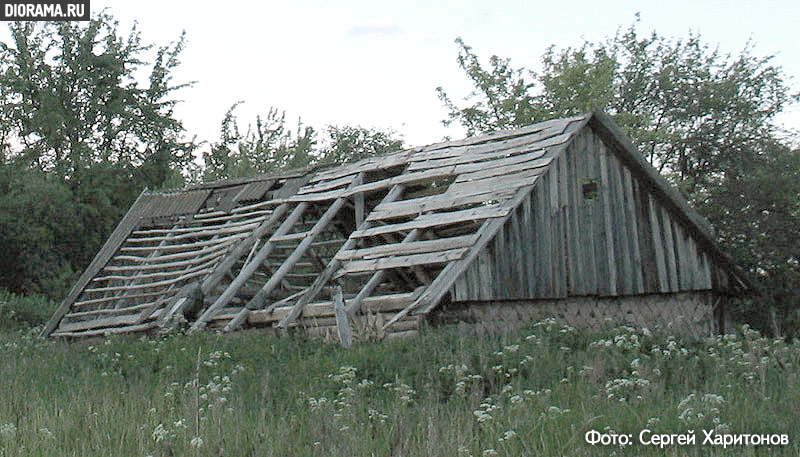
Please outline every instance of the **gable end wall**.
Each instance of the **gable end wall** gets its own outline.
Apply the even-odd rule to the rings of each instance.
[[[492,242],[478,256],[451,288],[452,301],[550,299],[571,296],[620,296],[708,290],[728,293],[729,277],[687,229],[654,194],[650,183],[630,171],[588,126],[577,134],[564,153],[539,180],[532,194],[518,207]],[[598,192],[592,197],[585,197],[583,187],[596,182]]]

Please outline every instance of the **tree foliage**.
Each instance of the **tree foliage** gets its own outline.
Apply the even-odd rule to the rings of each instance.
[[[177,102],[173,93],[188,84],[174,84],[172,74],[185,43],[183,35],[177,42],[156,48],[144,44],[135,26],[128,34],[121,33],[111,15],[101,13],[85,23],[65,22],[10,22],[10,41],[0,43],[0,189],[0,241],[6,254],[0,277],[0,286],[18,292],[43,292],[57,297],[88,262],[143,187],[174,187],[183,183],[181,172],[192,158],[193,141],[184,139],[184,128],[172,113]],[[144,59],[152,53],[151,63]]]
[[[441,87],[437,92],[449,111],[445,124],[457,122],[473,134],[526,125],[538,121],[601,109],[612,115],[656,168],[668,177],[717,228],[719,240],[758,281],[766,295],[761,298],[779,315],[770,325],[780,320],[787,333],[800,330],[800,267],[800,200],[798,152],[786,144],[786,134],[776,126],[775,117],[798,98],[791,90],[781,69],[771,64],[772,56],[755,56],[749,44],[737,55],[724,54],[704,43],[698,34],[682,40],[668,39],[654,33],[641,37],[635,25],[600,43],[586,42],[578,48],[557,49],[551,46],[542,57],[542,69],[538,74],[526,69],[512,67],[509,60],[492,56],[487,67],[460,38],[458,63],[475,87],[465,98],[463,107],[453,101]],[[763,305],[746,309],[750,320],[766,328],[768,317]]]
[[[294,168],[340,164],[371,156],[385,154],[402,149],[403,142],[393,136],[393,132],[385,132],[377,129],[352,126],[328,126],[324,129],[321,142],[314,128],[302,124],[299,120],[295,131],[287,129],[285,112],[271,107],[266,116],[257,116],[254,124],[242,129],[234,112],[240,102],[233,105],[226,113],[221,123],[220,141],[211,145],[211,151],[203,155],[205,163],[202,178],[206,180],[239,177]]]

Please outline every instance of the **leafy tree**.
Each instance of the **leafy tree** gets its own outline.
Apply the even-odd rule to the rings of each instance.
[[[127,37],[119,36],[117,24],[109,14],[102,13],[85,24],[66,22],[42,23],[14,22],[9,25],[12,39],[10,43],[0,43],[0,127],[6,156],[27,166],[54,173],[75,187],[95,163],[113,163],[128,172],[146,163],[157,170],[137,175],[146,186],[157,187],[164,185],[190,159],[194,144],[181,139],[183,127],[173,116],[173,109],[177,101],[171,98],[173,92],[190,84],[172,84],[171,73],[179,64],[178,56],[186,43],[183,35],[176,43],[158,48],[145,85],[136,80],[136,71],[148,69],[141,55],[153,47],[142,44],[140,35],[135,26]]]
[[[339,126],[329,125],[325,131],[328,137],[327,143],[322,149],[322,155],[317,161],[322,164],[340,164],[359,160],[363,158],[400,151],[403,147],[403,141],[394,137],[394,132],[386,132],[370,128],[350,126]]]
[[[292,168],[346,163],[366,157],[394,152],[402,149],[402,141],[393,137],[393,132],[384,132],[376,129],[348,126],[328,126],[323,132],[324,141],[319,146],[316,132],[312,127],[304,126],[300,120],[294,133],[286,128],[285,112],[271,108],[265,117],[257,116],[255,125],[248,125],[246,130],[241,129],[234,111],[240,102],[233,105],[226,113],[221,124],[220,142],[211,145],[211,152],[204,154],[205,166],[203,176],[205,180],[247,176]]]
[[[601,109],[612,115],[656,168],[666,175],[719,230],[719,240],[760,283],[773,316],[769,318],[762,303],[747,305],[744,310],[752,323],[789,333],[800,331],[798,288],[800,281],[800,221],[797,152],[788,147],[773,119],[798,96],[792,93],[781,70],[770,63],[772,58],[754,56],[750,44],[737,55],[725,55],[703,43],[699,35],[676,41],[652,34],[641,38],[634,25],[601,43],[586,42],[579,47],[560,50],[550,46],[542,58],[542,71],[538,74],[524,68],[512,68],[509,60],[492,56],[488,69],[460,38],[458,62],[476,88],[465,98],[466,106],[458,106],[441,87],[438,92],[449,112],[446,125],[457,121],[472,134],[520,126],[547,119]]]
[[[85,266],[143,187],[173,187],[183,182],[181,172],[191,160],[195,142],[183,138],[183,126],[173,117],[174,92],[188,84],[173,84],[172,72],[179,64],[178,56],[186,44],[183,35],[177,42],[157,48],[143,44],[136,26],[124,35],[110,15],[101,12],[86,23],[58,22],[14,22],[9,24],[10,40],[0,44],[0,188],[0,242],[6,254],[5,265],[0,271],[0,286],[19,292],[41,291],[57,297],[71,281],[71,275]],[[144,54],[154,52],[154,60],[148,64]]]
[[[271,107],[265,117],[257,116],[255,125],[249,125],[243,132],[233,111],[243,102],[237,102],[226,113],[221,124],[220,141],[212,145],[211,151],[204,155],[205,167],[202,175],[205,180],[249,176],[289,168],[308,166],[311,161],[311,153],[316,142],[314,129],[310,127],[304,127],[299,120],[296,135],[286,128],[285,113]]]

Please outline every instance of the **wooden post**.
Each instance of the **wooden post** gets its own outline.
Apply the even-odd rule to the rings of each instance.
[[[341,345],[346,348],[350,347],[352,344],[352,335],[347,313],[345,307],[342,290],[341,286],[337,285],[333,295],[333,300],[336,322]]]

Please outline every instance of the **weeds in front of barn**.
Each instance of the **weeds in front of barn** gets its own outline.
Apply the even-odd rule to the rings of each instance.
[[[122,455],[137,456],[432,455],[452,456],[529,455],[799,455],[800,439],[793,431],[800,430],[800,344],[767,339],[745,326],[736,334],[695,343],[621,326],[599,334],[586,334],[544,320],[519,333],[491,338],[465,338],[443,331],[430,331],[417,338],[394,342],[361,344],[348,349],[299,339],[269,337],[254,331],[226,336],[211,334],[113,338],[71,343],[37,339],[38,327],[0,330],[0,455]],[[665,449],[638,444],[636,438],[642,428],[657,433],[684,433],[694,429],[698,444],[703,441],[702,429],[725,433],[789,433],[789,445],[771,447],[672,446]],[[605,433],[632,433],[633,446],[589,446],[583,438],[589,429]]]

